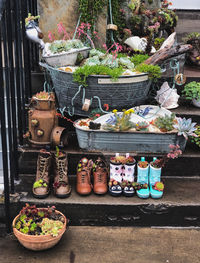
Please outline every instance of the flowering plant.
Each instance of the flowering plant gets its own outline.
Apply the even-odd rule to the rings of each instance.
[[[180,151],[180,146],[178,145],[174,145],[170,144],[169,146],[170,150],[168,154],[163,157],[164,158],[156,159],[155,161],[151,162],[151,166],[155,168],[159,168],[164,167],[167,162],[171,159],[174,159],[179,157],[182,153],[181,149]]]

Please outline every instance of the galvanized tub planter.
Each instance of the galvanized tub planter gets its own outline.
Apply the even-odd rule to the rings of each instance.
[[[82,129],[75,124],[75,127],[79,145],[80,148],[87,150],[95,150],[117,152],[125,152],[148,153],[169,153],[169,144],[179,145],[182,151],[185,149],[186,143],[186,139],[182,136],[178,136],[177,133],[161,133],[139,132],[110,132],[99,130],[86,130]]]
[[[150,88],[151,82],[148,78],[148,74],[144,73],[135,75],[121,76],[117,81],[113,81],[109,76],[101,75],[92,75],[88,77],[87,82],[88,87],[84,87],[73,81],[73,74],[51,67],[46,64],[40,63],[43,67],[47,69],[51,77],[55,90],[60,108],[65,108],[65,111],[72,115],[89,116],[92,110],[99,108],[103,109],[104,104],[108,104],[111,110],[117,108],[117,109],[130,108],[137,105],[144,104],[144,103],[148,97],[148,93]],[[87,111],[82,110],[83,104],[85,103],[85,99],[87,99],[90,101],[89,110]]]
[[[77,58],[77,57],[79,53],[83,55],[85,57],[87,57],[88,52],[90,49],[89,47],[85,47],[83,48],[77,49],[73,49],[73,50],[56,54],[50,55],[43,55],[42,57],[46,62],[49,65],[55,67],[59,67],[67,65],[75,65]]]

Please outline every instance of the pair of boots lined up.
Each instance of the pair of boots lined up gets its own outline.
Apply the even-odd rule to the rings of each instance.
[[[128,197],[135,195],[136,192],[139,198],[147,198],[151,195],[152,198],[162,198],[164,186],[160,181],[161,173],[161,168],[154,168],[151,162],[149,165],[143,156],[137,166],[137,182],[135,182],[135,172],[136,162],[134,158],[127,153],[126,156],[124,156],[117,154],[113,157],[110,158],[110,169],[108,169],[106,162],[99,157],[95,162],[86,158],[82,158],[79,162],[77,168],[77,172],[76,189],[77,193],[84,196],[89,195],[92,191],[98,195],[103,195],[107,193],[107,190],[113,196],[119,196],[123,194]],[[53,187],[55,196],[59,198],[64,198],[69,196],[71,192],[71,188],[69,182],[67,173],[68,169],[67,155],[63,152],[58,152],[52,155],[51,153],[44,150],[41,150],[38,157],[37,166],[36,180],[33,185],[33,195],[37,198],[46,198],[50,192],[50,174],[53,165],[54,179]],[[109,174],[110,176],[109,184],[108,182]]]

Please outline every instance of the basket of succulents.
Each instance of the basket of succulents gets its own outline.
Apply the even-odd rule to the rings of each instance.
[[[191,100],[192,100],[192,104],[197,107],[200,107],[200,82],[192,81],[185,85],[183,90],[182,93],[186,99]]]
[[[28,249],[37,251],[41,250],[45,250],[50,248],[54,246],[58,243],[65,231],[67,226],[68,221],[64,215],[60,212],[55,209],[55,207],[42,208],[38,208],[34,205],[27,204],[14,219],[12,224],[13,228],[13,232],[16,237],[21,244]]]

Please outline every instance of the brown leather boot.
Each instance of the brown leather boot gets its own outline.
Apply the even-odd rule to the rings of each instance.
[[[60,152],[59,151],[58,156],[54,155],[54,183],[53,185],[54,189],[54,193],[56,197],[60,198],[64,198],[68,197],[71,193],[71,186],[69,185],[68,174],[67,176],[68,169],[68,165],[67,156],[64,152]]]
[[[38,156],[37,165],[36,179],[33,185],[32,192],[35,198],[45,198],[49,195],[50,191],[49,186],[50,176],[51,160],[52,158],[51,153],[43,149],[44,150],[41,150]]]
[[[102,194],[106,194],[108,189],[107,184],[108,170],[105,162],[99,157],[95,162],[93,166],[93,170],[94,184],[94,193],[97,194],[101,195]]]
[[[82,158],[84,159],[81,159],[78,165],[77,170],[77,178],[76,191],[81,195],[88,195],[90,194],[92,190],[91,179],[91,172],[93,163],[92,160],[88,160],[87,158]]]

